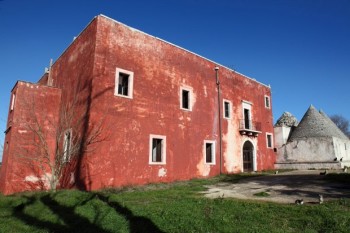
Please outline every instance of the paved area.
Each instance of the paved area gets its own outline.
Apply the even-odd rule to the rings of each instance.
[[[283,203],[295,203],[295,200],[299,199],[303,199],[305,204],[319,204],[319,194],[323,194],[324,201],[345,198],[350,198],[350,185],[327,181],[324,176],[319,173],[323,171],[313,170],[308,170],[306,171],[294,171],[272,175],[255,177],[244,179],[237,183],[222,182],[215,185],[207,186],[208,190],[204,193],[208,198],[228,197],[269,201]],[[260,197],[253,194],[262,193],[262,191],[270,195],[266,197]],[[331,171],[340,173],[343,171]]]

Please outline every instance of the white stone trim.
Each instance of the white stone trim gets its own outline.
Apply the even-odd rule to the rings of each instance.
[[[266,140],[266,147],[270,149],[273,149],[274,148],[273,135],[274,134],[270,133],[266,132],[266,138],[265,136]],[[271,147],[268,146],[268,136],[271,136]]]
[[[270,96],[266,95],[264,97],[264,104],[265,108],[270,109],[271,109],[271,100]],[[265,100],[268,100],[268,106],[266,103],[267,101]]]
[[[257,147],[255,143],[253,143],[255,142],[249,139],[243,140],[243,143],[241,145],[241,171],[244,171],[244,167],[243,162],[244,164],[243,155],[243,149],[245,142],[250,141],[253,146],[253,171],[257,171],[257,162],[256,153],[257,155],[256,150]]]
[[[179,92],[180,98],[180,109],[184,110],[185,111],[192,111],[193,97],[193,88],[188,86],[181,86],[180,89],[180,94]],[[189,99],[188,108],[183,108],[183,101],[182,92],[184,91],[188,91],[189,93]]]
[[[245,119],[244,109],[250,110],[249,111],[249,121],[253,120],[252,119],[252,113],[251,109],[252,107],[252,103],[247,101],[244,101],[243,99],[242,104],[242,119]]]
[[[226,119],[231,119],[232,117],[232,102],[226,99],[223,99],[223,118]],[[225,115],[226,110],[225,107],[225,103],[228,103],[229,105],[229,115],[227,118]]]
[[[132,99],[133,97],[133,92],[134,76],[134,72],[119,68],[116,68],[115,79],[115,86],[114,95],[117,96],[121,97],[126,98]],[[128,76],[128,95],[123,95],[118,93],[119,76],[120,73],[127,74]]]
[[[14,93],[16,92],[12,93],[11,104],[10,111],[14,110],[15,103],[16,99],[16,93]]]
[[[215,165],[216,163],[216,141],[214,140],[204,140],[203,145],[203,151],[204,163],[210,165]],[[212,144],[211,151],[212,162],[206,162],[206,144],[208,143]]]
[[[162,165],[166,164],[166,136],[162,135],[160,135],[150,134],[149,141],[149,164],[152,165]],[[153,152],[152,154],[153,139],[161,139],[162,141],[162,145],[161,143],[162,148],[161,149],[161,153],[162,161],[160,162],[154,162],[152,158]]]

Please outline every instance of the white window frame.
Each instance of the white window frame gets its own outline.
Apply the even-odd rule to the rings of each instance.
[[[271,105],[270,96],[266,95],[264,97],[264,102],[265,108],[270,109],[271,107]],[[266,104],[268,101],[268,105]]]
[[[203,152],[204,162],[205,164],[214,165],[216,164],[216,142],[213,140],[204,140],[203,147]],[[212,162],[207,162],[206,157],[206,144],[208,143],[212,144],[211,150]]]
[[[252,114],[252,105],[253,105],[252,103],[248,101],[242,100],[242,119],[244,122],[243,121],[244,127],[244,129],[248,129],[248,130],[252,129],[253,125],[251,124],[253,123],[252,120],[253,119]],[[245,120],[246,122],[245,115],[245,110],[248,110],[249,112],[249,119],[248,117],[249,124],[249,128],[246,128],[246,124]]]
[[[115,88],[114,95],[117,96],[132,99],[133,97],[133,90],[134,76],[134,72],[126,70],[120,68],[116,68],[115,81]],[[128,95],[123,95],[118,93],[119,83],[120,73],[128,75]]]
[[[226,119],[231,119],[232,117],[232,102],[228,100],[224,99],[223,100],[223,118]],[[229,114],[228,118],[225,114],[226,112],[225,106],[225,103],[228,103],[229,110]]]
[[[150,134],[149,141],[149,164],[152,165],[162,165],[166,164],[166,136],[162,135],[158,135]],[[161,162],[154,162],[153,159],[153,139],[161,139],[162,141],[161,147],[162,145],[161,152]]]
[[[274,147],[273,138],[273,134],[271,133],[266,133],[266,147],[272,149]],[[268,136],[272,137],[271,138],[271,147],[269,147],[268,142]]]
[[[193,89],[190,87],[181,86],[180,89],[180,109],[181,109],[185,111],[192,111],[192,101]],[[183,94],[182,96],[183,91],[188,91],[189,95],[189,99],[188,108],[183,108]]]
[[[251,122],[252,118],[252,112],[251,108],[252,110],[252,106],[253,104],[251,102],[245,101],[243,99],[242,104],[242,116],[244,120],[245,118],[243,117],[245,117],[244,113],[244,109],[250,110],[249,111],[249,119]]]
[[[69,129],[64,132],[63,149],[63,161],[66,162],[70,160],[71,151],[72,143],[72,129]],[[67,136],[68,134],[70,135],[69,140],[69,142]]]
[[[12,95],[11,102],[10,111],[13,111],[15,106],[16,94],[17,93],[13,93]]]

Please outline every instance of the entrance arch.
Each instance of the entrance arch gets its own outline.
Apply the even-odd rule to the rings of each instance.
[[[254,171],[254,146],[251,141],[246,141],[243,145],[243,172],[249,172]]]

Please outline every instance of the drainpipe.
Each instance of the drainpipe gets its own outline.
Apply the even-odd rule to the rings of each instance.
[[[219,147],[220,165],[220,176],[222,173],[222,127],[221,110],[221,98],[220,87],[220,83],[218,75],[219,67],[217,66],[213,69],[215,69],[216,75],[216,82],[218,94],[218,107],[219,131]]]

